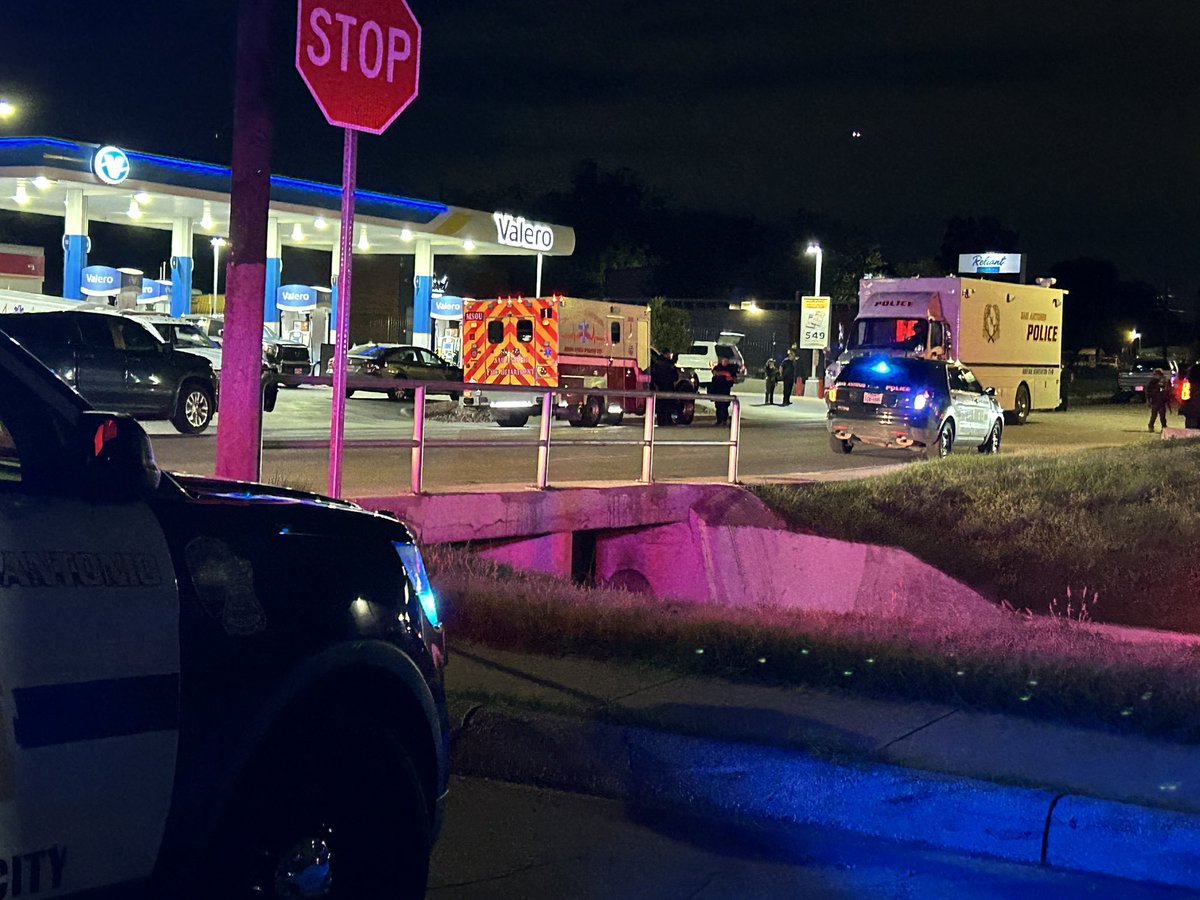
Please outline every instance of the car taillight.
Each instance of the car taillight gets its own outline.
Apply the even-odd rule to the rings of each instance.
[[[1191,382],[1187,379],[1183,379],[1180,391],[1180,397],[1181,401],[1186,401],[1190,400],[1191,392]]]
[[[925,408],[930,398],[930,394],[928,391],[924,391],[915,395],[913,398],[913,409],[918,411]]]
[[[826,397],[829,402],[836,402],[837,398],[838,389],[836,385],[829,388],[826,392]]]

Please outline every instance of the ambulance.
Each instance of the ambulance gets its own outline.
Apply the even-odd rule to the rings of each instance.
[[[446,656],[437,600],[411,532],[399,521],[340,501],[268,486],[165,473],[157,468],[145,430],[129,416],[96,410],[10,338],[0,332],[0,897],[270,898],[331,896],[367,897],[421,896],[448,782],[448,727],[442,679]]]
[[[993,387],[1010,423],[1023,425],[1031,410],[1054,410],[1060,406],[1062,339],[1065,290],[963,277],[917,278],[865,278],[860,282],[859,311],[848,338],[847,349],[833,366],[838,369],[854,357],[875,353],[955,360],[969,367],[984,386]]]
[[[619,425],[626,413],[642,415],[645,408],[644,398],[588,394],[589,389],[645,390],[649,387],[650,319],[649,307],[551,295],[540,299],[515,297],[464,301],[463,336],[464,407],[488,408],[501,427],[522,427],[538,410],[547,388],[563,388],[565,392],[557,395],[555,415],[577,426]],[[528,387],[529,392],[487,391],[489,384]]]

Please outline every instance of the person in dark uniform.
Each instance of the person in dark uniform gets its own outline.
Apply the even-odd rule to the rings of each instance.
[[[709,390],[710,394],[720,396],[730,396],[739,368],[732,358],[722,357],[712,369],[712,380]],[[729,401],[722,402],[716,401],[716,425],[722,425],[728,422],[729,416]]]
[[[1155,419],[1159,419],[1164,430],[1167,426],[1167,414],[1171,405],[1171,385],[1163,369],[1155,368],[1145,388],[1145,398],[1150,410],[1148,431],[1155,432]]]
[[[794,350],[789,349],[786,357],[781,366],[781,379],[783,383],[783,400],[781,405],[786,406],[791,405],[791,396],[796,376],[796,356]]]
[[[774,405],[774,394],[777,383],[779,379],[780,369],[774,357],[769,357],[766,362],[764,368],[765,390],[765,403],[768,405]]]
[[[651,368],[651,383],[656,391],[674,391],[679,378],[679,371],[675,363],[671,351],[666,351],[655,358]],[[673,417],[679,401],[670,399],[662,399],[656,401],[656,425],[674,425]]]

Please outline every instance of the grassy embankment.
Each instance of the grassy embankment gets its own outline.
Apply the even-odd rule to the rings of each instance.
[[[453,635],[515,650],[636,660],[688,671],[781,684],[836,686],[872,695],[957,702],[971,707],[1108,725],[1189,740],[1200,740],[1200,656],[1191,647],[1125,643],[1088,630],[1080,619],[1200,632],[1200,564],[1193,548],[1200,533],[1200,443],[1161,443],[1058,457],[966,458],[912,465],[893,475],[848,483],[756,488],[757,493],[796,528],[833,537],[901,546],[1015,609],[1008,619],[982,626],[967,615],[890,618],[807,613],[770,606],[744,609],[666,602],[643,596],[572,586],[550,578],[512,572],[456,551],[433,553],[434,576],[447,598],[448,627]]]

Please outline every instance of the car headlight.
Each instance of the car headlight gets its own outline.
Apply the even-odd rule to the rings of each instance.
[[[924,410],[930,398],[930,394],[927,390],[916,395],[913,400],[913,409],[917,411]]]

